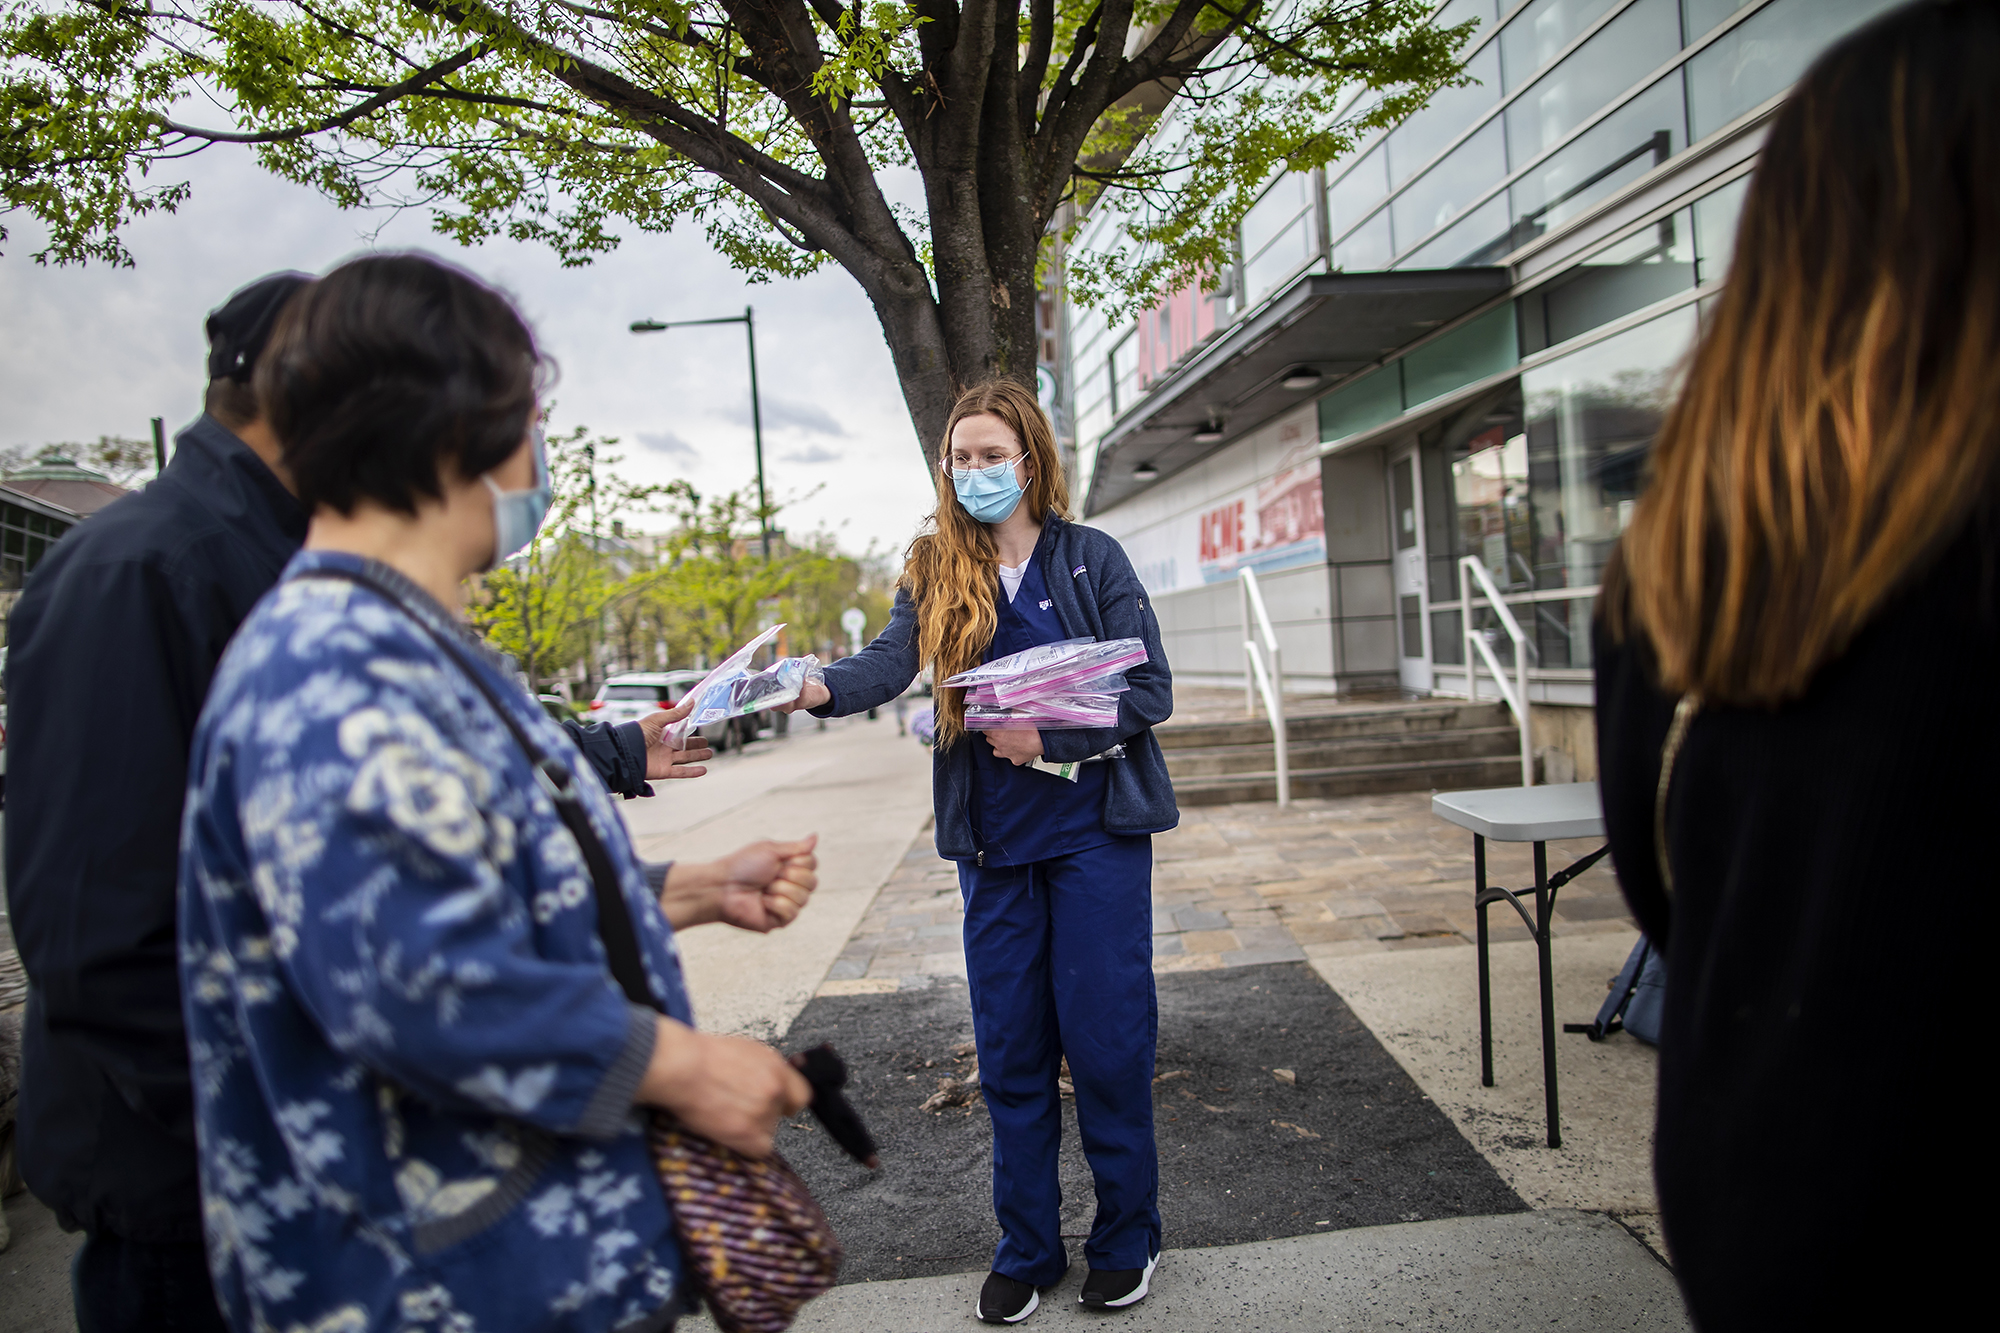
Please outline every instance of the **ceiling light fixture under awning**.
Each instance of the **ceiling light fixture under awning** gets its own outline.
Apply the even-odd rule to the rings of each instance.
[[[1508,269],[1492,267],[1305,275],[1273,300],[1195,353],[1152,389],[1104,435],[1083,512],[1093,515],[1131,496],[1158,478],[1174,474],[1298,404],[1300,392],[1333,384],[1375,365],[1429,333],[1503,294],[1509,286]],[[1144,460],[1153,477],[1140,476],[1138,468],[1113,466],[1119,455]]]

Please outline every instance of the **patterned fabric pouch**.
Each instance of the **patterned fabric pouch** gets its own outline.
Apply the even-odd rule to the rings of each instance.
[[[752,1159],[685,1129],[670,1113],[655,1110],[648,1131],[649,1147],[668,1199],[690,1277],[722,1333],[783,1333],[806,1303],[833,1286],[843,1250],[806,1184],[776,1151],[764,1159]],[[579,845],[592,879],[600,934],[614,978],[632,1004],[659,1009],[646,980],[635,927],[612,860],[586,815],[570,769],[543,753],[456,644],[437,632],[423,616],[405,610],[445,651],[483,695],[525,753],[562,820]],[[359,584],[401,607],[401,600],[380,582],[353,571],[322,567],[304,577],[337,578]]]

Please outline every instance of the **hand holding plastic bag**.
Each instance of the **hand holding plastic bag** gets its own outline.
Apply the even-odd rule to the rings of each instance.
[[[686,696],[694,701],[688,716],[670,726],[665,735],[671,748],[683,748],[686,737],[701,726],[779,706],[797,698],[808,680],[824,680],[824,669],[815,656],[784,658],[762,671],[751,672],[747,666],[756,652],[786,627],[781,623],[757,636],[708,673]]]

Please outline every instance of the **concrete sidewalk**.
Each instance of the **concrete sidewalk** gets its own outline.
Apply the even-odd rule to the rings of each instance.
[[[750,842],[819,833],[820,883],[809,906],[792,926],[763,937],[715,925],[682,934],[680,944],[700,1027],[778,1039],[818,988],[882,886],[931,816],[931,753],[913,738],[900,736],[888,711],[878,721],[859,716],[831,721],[823,731],[810,718],[796,717],[788,735],[717,756],[701,779],[655,783],[656,797],[620,803],[636,848],[648,860],[703,860],[716,858]]]
[[[1153,1294],[1129,1312],[1088,1316],[1076,1305],[1083,1274],[1076,1264],[1030,1322],[1038,1329],[1080,1326],[1126,1333],[1226,1328],[1241,1333],[1332,1333],[1349,1330],[1547,1330],[1592,1333],[1614,1328],[1666,1333],[1690,1328],[1669,1272],[1618,1224],[1602,1216],[1565,1210],[1455,1219],[1353,1230],[1228,1247],[1166,1252],[1156,1271]],[[794,1327],[800,1333],[930,1333],[940,1329],[980,1327],[972,1312],[984,1272],[841,1286],[808,1306]],[[680,1326],[705,1333],[715,1326],[704,1316]]]

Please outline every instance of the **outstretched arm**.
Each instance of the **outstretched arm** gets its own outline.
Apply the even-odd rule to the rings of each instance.
[[[843,717],[888,703],[906,691],[920,669],[917,641],[917,611],[906,589],[898,589],[889,626],[859,653],[826,666],[824,684],[809,682],[798,700],[783,710],[803,709],[818,717]]]
[[[816,833],[794,842],[762,841],[748,845],[715,862],[650,866],[648,870],[666,917],[676,930],[718,921],[763,934],[790,924],[806,906],[817,884]]]

